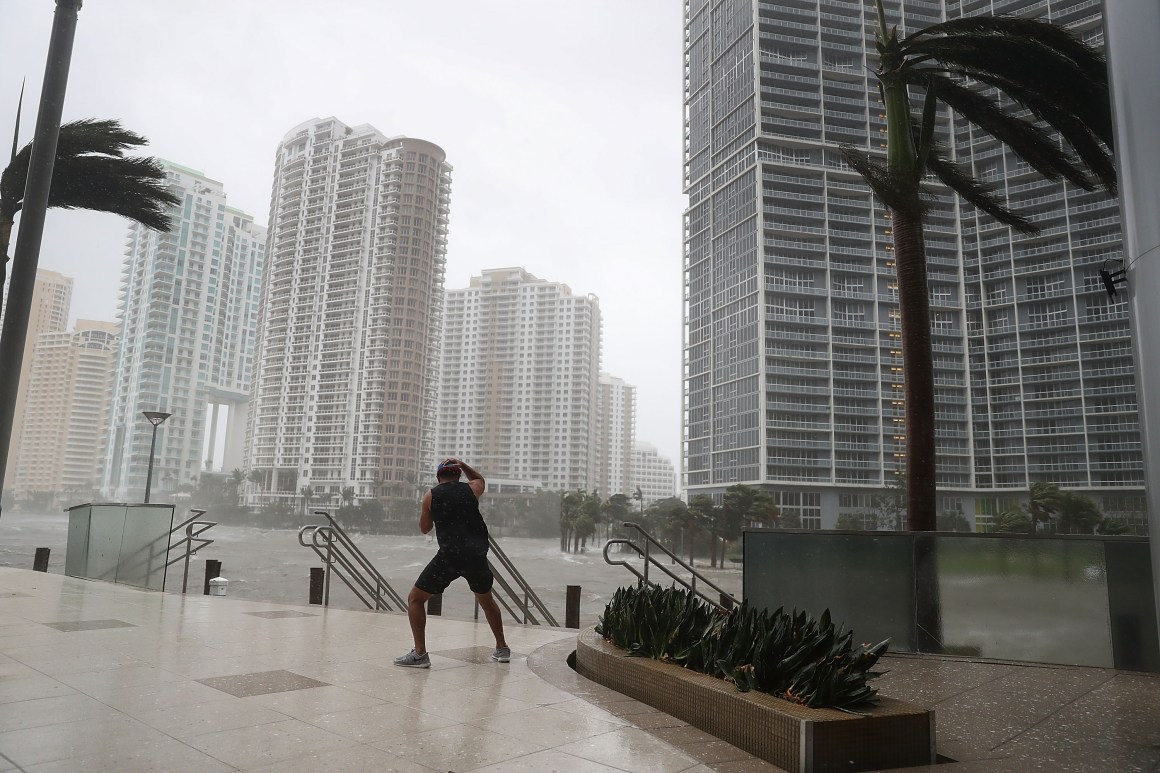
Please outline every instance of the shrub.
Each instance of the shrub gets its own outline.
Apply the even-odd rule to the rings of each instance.
[[[866,683],[880,674],[870,671],[888,648],[889,639],[876,645],[852,646],[853,632],[834,626],[827,609],[818,620],[804,612],[756,610],[746,603],[728,614],[708,605],[689,590],[640,585],[617,589],[601,617],[595,631],[631,656],[647,657],[670,662],[733,682],[740,691],[759,690],[810,707],[828,707],[846,710],[877,702],[876,691]]]

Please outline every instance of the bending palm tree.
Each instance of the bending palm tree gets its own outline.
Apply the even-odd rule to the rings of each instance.
[[[181,202],[166,186],[164,170],[154,158],[125,157],[125,151],[148,143],[144,138],[122,128],[116,120],[85,119],[61,125],[48,207],[68,209],[88,209],[118,214],[156,230],[164,231],[169,229],[168,208]],[[31,149],[31,143],[14,156],[0,178],[0,289],[6,280],[9,245],[15,217],[22,207]]]
[[[996,189],[971,177],[969,170],[952,162],[934,137],[940,102],[1000,142],[1049,180],[1064,179],[1088,191],[1101,185],[1113,193],[1117,182],[1110,151],[1113,136],[1106,63],[1099,53],[1060,28],[1041,21],[1003,17],[964,18],[935,25],[899,40],[897,28],[887,30],[882,0],[877,0],[879,27],[877,76],[885,105],[888,136],[886,163],[848,146],[842,148],[843,156],[891,211],[899,290],[905,382],[907,513],[909,530],[931,531],[936,528],[936,463],[934,429],[934,387],[928,288],[923,231],[924,179],[931,173],[977,209],[1025,234],[1038,230],[1027,217],[1014,212],[998,199]],[[926,93],[921,117],[912,115],[909,88]],[[1008,99],[1000,101],[971,85],[997,90]],[[1062,148],[1052,130],[1065,141]]]

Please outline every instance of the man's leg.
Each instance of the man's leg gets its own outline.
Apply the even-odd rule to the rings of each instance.
[[[484,612],[487,621],[496,640],[496,650],[508,648],[504,635],[501,611],[490,590],[483,593],[475,593],[476,601]]]
[[[414,640],[414,653],[421,655],[426,653],[425,638],[426,611],[424,606],[433,594],[422,590],[416,586],[412,586],[408,598],[407,613]]]

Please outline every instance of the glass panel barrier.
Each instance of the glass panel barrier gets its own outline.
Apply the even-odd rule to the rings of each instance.
[[[940,602],[944,648],[949,653],[992,658],[1113,667],[1109,621],[1107,575],[1101,542],[1084,540],[1006,537],[1002,538],[938,537]]]
[[[773,609],[780,607],[803,609],[817,617],[828,607],[833,620],[854,631],[856,643],[875,643],[891,637],[893,649],[911,650],[915,648],[913,581],[911,542],[906,534],[856,535],[813,533],[746,532],[744,540],[744,597],[752,605]]]

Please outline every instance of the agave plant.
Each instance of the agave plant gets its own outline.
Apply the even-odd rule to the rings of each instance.
[[[764,692],[812,707],[832,707],[847,710],[876,701],[876,691],[866,683],[876,675],[871,670],[888,648],[888,640],[873,646],[853,646],[853,633],[834,625],[827,609],[818,620],[803,611],[757,610],[744,603],[730,614],[715,609],[688,590],[641,585],[617,589],[601,617],[596,631],[630,655],[665,660],[733,682],[739,690]]]

